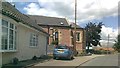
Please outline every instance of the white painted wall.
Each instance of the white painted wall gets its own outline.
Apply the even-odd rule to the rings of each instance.
[[[2,53],[0,51],[0,68],[2,67]]]
[[[2,19],[0,14],[0,50],[1,48],[1,34],[2,30],[1,27],[2,29],[1,24],[1,19]],[[2,53],[0,51],[0,68],[1,68],[2,64]]]
[[[37,31],[36,30],[32,28],[32,29],[27,27],[27,26],[16,22],[13,20],[5,16],[3,16],[3,19],[10,21],[15,24],[16,24],[17,28],[17,51],[15,52],[5,52],[2,54],[3,60],[3,64],[5,64],[11,62],[12,58],[16,57],[19,58],[20,62],[21,60],[25,60],[30,59],[34,56],[40,57],[41,55],[45,55],[46,53],[46,40],[47,42],[46,35],[44,33]],[[28,46],[30,45],[30,37],[31,33],[37,33],[39,35],[38,42],[38,46],[36,47],[32,47]]]

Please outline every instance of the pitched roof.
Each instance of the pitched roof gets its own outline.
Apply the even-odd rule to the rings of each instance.
[[[50,17],[44,16],[32,15],[28,15],[31,19],[35,19],[36,21],[39,25],[43,25],[56,26],[68,26],[69,28],[69,25],[66,19],[64,18]]]
[[[76,24],[76,28],[79,29],[83,29],[83,28]],[[75,23],[72,23],[71,26],[73,29],[75,27]]]
[[[2,14],[7,16],[17,21],[18,22],[20,22],[27,25],[40,31],[43,31],[41,32],[48,34],[38,25],[37,24],[35,21],[36,20],[33,20],[27,16],[28,15],[23,14],[17,10],[14,6],[7,2],[2,2],[2,11],[0,11],[1,14],[2,12]],[[1,4],[1,3],[0,2],[0,4]]]

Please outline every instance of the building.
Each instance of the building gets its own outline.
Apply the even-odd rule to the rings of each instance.
[[[66,19],[64,18],[49,17],[44,16],[30,15],[32,16],[29,15],[30,18],[36,20],[37,24],[42,27],[43,27],[43,28],[46,32],[50,34],[49,41],[48,39],[49,43],[48,42],[49,46],[51,44],[58,41],[58,44],[62,44],[71,45],[71,41],[70,34],[71,36],[70,32],[71,30],[69,25]]]
[[[85,29],[80,27],[81,26],[76,25],[76,49],[78,52],[82,52],[86,50],[86,42]],[[72,23],[71,26],[71,30],[72,28],[71,32],[72,30],[71,34],[73,38],[72,39],[73,44],[72,42],[73,45],[74,43],[74,35],[75,31],[74,26],[75,28],[75,23]]]
[[[45,16],[33,15],[28,15],[31,19],[35,20],[39,26],[43,28],[46,32],[50,34],[49,38],[47,39],[49,39],[48,42],[49,45],[54,44],[65,44],[69,46],[74,46],[74,36],[73,36],[75,31],[74,28],[75,24],[71,24],[69,25],[68,21],[64,18],[50,17]],[[76,36],[76,48],[78,52],[82,52],[85,48],[85,30],[79,26],[77,25],[76,33],[77,31]]]
[[[0,2],[0,6],[2,3],[2,8],[0,12],[0,41],[1,39],[0,44],[0,67],[3,64],[9,63],[11,62],[14,57],[15,59],[15,57],[19,59],[19,61],[30,59],[34,56],[40,57],[42,55],[46,55],[47,38],[49,35],[48,33],[44,31],[41,27],[37,25],[36,21],[29,18],[27,15],[23,14],[17,10],[14,6],[7,2],[2,2],[1,4]]]

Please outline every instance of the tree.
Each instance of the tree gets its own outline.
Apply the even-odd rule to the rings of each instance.
[[[115,43],[113,47],[116,51],[120,52],[120,33],[117,38],[117,42],[116,40]]]
[[[101,22],[98,23],[98,24],[90,22],[91,23],[86,24],[85,31],[86,29],[86,40],[87,52],[89,52],[89,47],[93,46],[91,45],[95,46],[100,45],[101,46],[99,41],[101,40],[101,36],[100,35],[103,23]]]

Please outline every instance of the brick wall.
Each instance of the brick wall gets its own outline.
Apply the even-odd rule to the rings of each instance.
[[[43,28],[48,34],[48,28],[49,30],[49,34],[50,34],[49,39],[48,43],[49,42],[48,44],[50,45],[52,42],[53,38],[52,37],[53,32],[49,27],[45,27]]]
[[[82,52],[85,48],[85,40],[84,36],[85,38],[84,34],[84,30],[82,29],[76,29],[76,32],[79,32],[80,34],[80,41],[76,41],[76,49],[78,52]],[[72,30],[74,34],[75,30],[74,30]]]
[[[71,29],[73,31],[73,35],[75,31],[73,30],[75,29],[65,28],[55,27],[53,28],[52,26],[53,30],[56,29],[58,30],[59,35],[58,39],[59,37],[59,44],[73,45],[72,44],[72,40],[73,42],[71,35]],[[85,41],[84,30],[82,29],[76,29],[76,32],[80,32],[80,41],[78,42],[77,40],[76,45],[76,47],[77,51],[81,52],[82,51],[85,49]],[[49,46],[53,40],[52,36],[53,32],[49,27],[49,35],[50,33],[49,42]],[[47,27],[43,29],[46,30],[44,31],[48,32],[48,28]]]
[[[71,39],[70,35],[71,37],[70,29],[59,29],[59,43],[61,44],[65,44],[70,46],[71,44]]]
[[[53,36],[53,32],[54,32],[56,28],[58,30],[59,37],[58,35],[59,40],[59,44],[62,44],[71,45],[71,41],[70,37],[71,35],[70,30],[72,29],[64,28],[57,28],[54,27],[52,31],[49,27],[49,35],[50,33],[49,41],[49,45],[52,43],[53,39],[52,34]],[[47,28],[43,28],[48,34],[48,28],[46,27]]]

